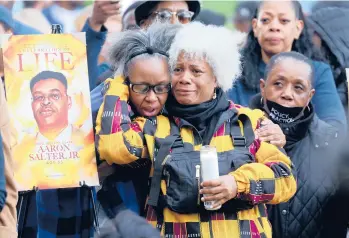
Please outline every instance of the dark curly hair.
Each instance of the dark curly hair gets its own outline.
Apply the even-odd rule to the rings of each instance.
[[[247,36],[247,40],[241,51],[242,60],[241,58],[242,70],[242,75],[239,79],[247,88],[252,89],[256,91],[256,93],[259,92],[259,81],[263,76],[259,70],[259,66],[262,60],[261,49],[257,39],[254,35],[252,28]],[[308,26],[307,26],[305,17],[302,10],[301,4],[297,1],[292,1],[293,6],[296,14],[297,19],[304,21],[304,28],[298,40],[294,40],[291,50],[302,54],[313,60],[321,61],[325,61],[325,60],[319,49],[314,46],[311,38],[308,31]],[[258,18],[258,13],[264,1],[260,1],[258,7],[254,15],[254,18]]]

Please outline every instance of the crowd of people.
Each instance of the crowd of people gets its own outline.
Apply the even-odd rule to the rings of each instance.
[[[234,31],[224,27],[227,19],[218,13],[203,8],[205,3],[198,1],[134,1],[124,10],[120,1],[96,1],[85,8],[81,1],[25,1],[23,10],[13,13],[14,1],[0,1],[0,34],[13,34],[18,35],[50,33],[51,24],[61,24],[65,33],[85,32],[93,123],[95,127],[95,147],[101,186],[93,190],[93,198],[86,187],[32,191],[27,194],[25,214],[18,212],[23,210],[13,176],[13,150],[10,140],[10,119],[6,101],[4,66],[0,56],[0,106],[1,110],[0,159],[0,237],[56,237],[60,238],[81,237],[147,237],[185,238],[190,237],[218,238],[225,237],[273,237],[277,238],[320,237],[346,237],[349,221],[349,190],[347,134],[348,84],[346,70],[349,66],[349,27],[346,23],[349,14],[349,4],[344,1],[315,2],[308,11],[303,10],[305,3],[296,1],[238,1],[232,20]],[[200,148],[208,145],[216,148],[219,164],[219,179],[204,181],[200,175]],[[67,82],[63,74],[45,71],[33,78],[31,85],[32,96],[39,91],[46,92],[52,84],[57,84],[64,95],[67,89]],[[98,204],[98,212],[107,221],[99,224],[93,216],[94,202]],[[33,112],[42,102],[33,99]],[[213,211],[207,210],[203,203],[212,203]],[[70,100],[67,95],[62,103],[67,106]],[[62,123],[68,121],[66,111]]]

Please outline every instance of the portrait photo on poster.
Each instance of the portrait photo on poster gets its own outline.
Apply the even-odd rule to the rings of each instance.
[[[12,134],[11,139],[13,146],[15,165],[15,180],[20,191],[28,190],[34,187],[44,189],[78,187],[82,181],[89,186],[95,186],[99,184],[95,156],[93,128],[91,110],[85,38],[84,33],[66,34],[12,36],[3,43],[3,55],[6,90],[11,119]]]

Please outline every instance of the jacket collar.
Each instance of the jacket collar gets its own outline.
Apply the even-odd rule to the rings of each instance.
[[[214,129],[214,133],[217,132],[220,127],[226,122],[233,118],[233,117],[238,115],[238,112],[233,102],[229,101],[229,109],[223,112],[220,116],[218,120]],[[188,127],[192,129],[200,138],[200,143],[202,143],[203,138],[200,137],[198,131],[192,124],[181,118],[173,116],[174,120],[174,121],[176,124],[180,129],[183,127]]]

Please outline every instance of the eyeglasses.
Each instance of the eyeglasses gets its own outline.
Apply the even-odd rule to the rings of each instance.
[[[155,94],[161,94],[168,93],[171,89],[171,84],[160,84],[156,85],[140,84],[135,84],[129,83],[129,85],[132,91],[136,93],[142,94],[146,94],[152,89]]]
[[[169,10],[160,10],[162,11],[157,11],[153,12],[159,20],[165,22],[170,21],[173,15],[175,15],[180,23],[185,24],[190,22],[194,14],[194,12],[185,10],[180,10],[177,12],[173,12]]]

